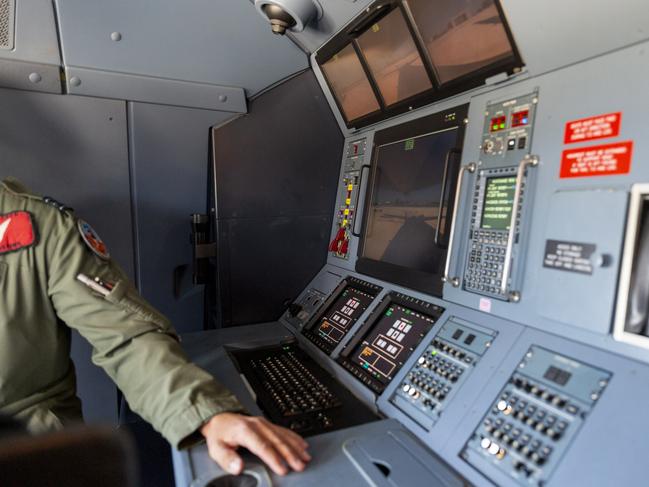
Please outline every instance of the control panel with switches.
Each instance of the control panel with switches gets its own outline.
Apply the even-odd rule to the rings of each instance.
[[[341,188],[338,200],[339,204],[336,216],[336,232],[329,246],[329,251],[338,258],[348,259],[350,240],[354,232],[354,223],[356,219],[358,210],[358,201],[360,185],[363,169],[363,162],[366,150],[367,140],[363,139],[348,143]]]
[[[291,304],[285,313],[283,318],[298,329],[300,329],[313,315],[320,307],[324,301],[326,297],[323,293],[315,289],[307,289],[304,293],[296,302]]]
[[[532,346],[508,381],[467,443],[462,454],[463,458],[478,469],[486,462],[515,478],[522,485],[544,485],[548,480],[609,382],[611,373],[539,347]]]
[[[486,109],[480,162],[471,166],[471,172],[476,173],[474,188],[471,192],[469,242],[464,271],[463,288],[472,292],[507,301],[518,302],[521,296],[519,285],[521,281],[524,244],[522,245],[531,218],[525,216],[531,206],[530,189],[534,169],[538,164],[538,158],[529,154],[535,113],[538,97],[535,92],[515,99],[491,104]],[[459,279],[451,281],[459,285]]]
[[[426,429],[430,429],[436,422],[456,392],[465,381],[479,360],[491,345],[496,335],[493,331],[476,325],[467,323],[460,319],[453,317],[443,325],[425,351],[419,358],[391,399],[393,404]]]

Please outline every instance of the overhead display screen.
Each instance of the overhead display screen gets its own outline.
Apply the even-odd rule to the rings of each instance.
[[[322,65],[322,69],[343,112],[347,120],[353,120],[379,110],[380,107],[358,57],[352,45],[348,45]]]
[[[329,354],[341,340],[346,336],[358,319],[370,305],[374,299],[375,295],[351,286],[347,286],[338,297],[325,311],[307,336],[318,338],[314,342],[322,349]]]
[[[407,0],[415,21],[422,37],[440,84],[443,84],[501,61],[511,59],[514,55],[512,47],[499,13],[493,0]]]
[[[446,226],[447,208],[441,204],[444,179],[448,153],[455,146],[457,139],[457,128],[442,131],[377,147],[376,166],[368,209],[362,253],[363,257],[427,273],[435,273],[445,258],[445,250],[439,246],[440,232]]]
[[[350,354],[349,360],[363,369],[376,380],[383,384],[388,384],[407,360],[426,334],[435,323],[435,318],[392,302],[380,317]]]
[[[385,17],[377,22],[358,38],[358,42],[387,107],[431,88],[432,84],[400,9],[395,9]]]
[[[486,184],[481,225],[482,229],[501,230],[509,230],[514,202],[516,181],[516,177],[505,176],[507,177],[493,177],[488,179]]]

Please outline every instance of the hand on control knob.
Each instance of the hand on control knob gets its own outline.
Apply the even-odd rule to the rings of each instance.
[[[303,471],[311,457],[307,452],[308,445],[301,437],[289,430],[273,424],[260,417],[250,417],[233,413],[223,413],[215,416],[201,428],[201,432],[206,439],[209,452],[212,459],[228,472],[235,475],[241,474],[243,467],[243,461],[236,451],[238,447],[245,447],[260,458],[278,475],[286,475],[289,470],[287,466],[296,471]]]

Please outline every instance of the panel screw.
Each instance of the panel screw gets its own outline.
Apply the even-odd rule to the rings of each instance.
[[[37,83],[41,82],[42,78],[40,74],[35,72],[32,72],[28,77],[29,81],[33,83]]]
[[[228,98],[226,95],[221,94],[218,98],[220,102],[226,102]]]
[[[70,78],[70,85],[76,87],[80,86],[81,82],[80,78],[76,76],[72,76],[74,77]]]
[[[122,34],[119,32],[112,32],[110,36],[111,40],[118,42],[122,40]]]

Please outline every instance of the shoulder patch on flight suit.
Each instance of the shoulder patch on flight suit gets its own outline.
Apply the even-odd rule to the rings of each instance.
[[[18,211],[6,214],[0,216],[0,254],[3,254],[32,246],[38,241],[31,214],[25,211]]]
[[[89,224],[83,220],[79,219],[77,223],[77,226],[83,240],[93,253],[94,253],[99,257],[104,260],[110,259],[110,254],[104,242]]]

